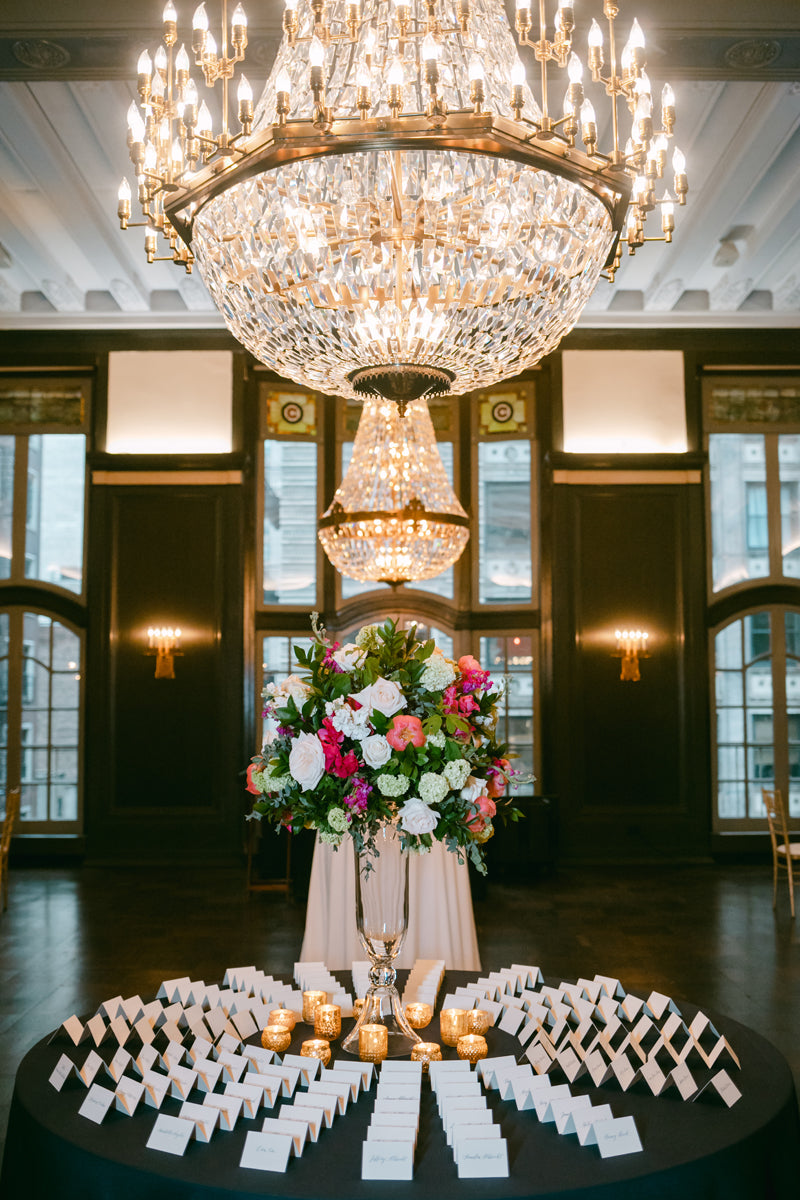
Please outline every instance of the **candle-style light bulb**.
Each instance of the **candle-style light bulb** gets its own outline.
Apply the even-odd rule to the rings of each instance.
[[[187,83],[184,92],[184,101],[186,106],[196,107],[199,98],[196,85],[193,79],[190,78]]]
[[[324,62],[324,48],[322,43],[318,36],[314,35],[311,40],[308,53],[309,65],[312,67],[322,67]]]
[[[634,18],[629,35],[628,44],[633,49],[643,49],[645,45],[645,40],[643,32],[636,18]]]
[[[193,16],[193,29],[207,33],[209,27],[208,16],[205,9],[205,3],[201,3],[196,9]]]
[[[673,169],[676,174],[681,174],[685,172],[686,161],[683,153],[680,149],[676,147],[673,153],[672,161]]]
[[[675,103],[675,97],[673,89],[669,83],[665,83],[662,89],[661,99],[662,107],[674,107]]]
[[[512,85],[517,86],[523,86],[526,80],[526,73],[525,68],[521,60],[517,59],[511,67],[510,77]]]
[[[164,8],[162,16],[162,20],[166,23],[168,22],[173,23],[177,22],[177,12],[174,5],[171,0],[168,0]]]
[[[485,82],[485,69],[481,58],[477,53],[473,53],[470,58],[469,62],[468,75],[470,82],[478,81]]]
[[[361,63],[357,68],[356,77],[356,87],[368,89],[371,87],[371,74],[365,64]]]
[[[390,87],[402,87],[404,83],[404,70],[403,65],[400,59],[395,57],[390,65],[387,76],[387,81]]]
[[[284,66],[279,72],[275,82],[275,86],[276,92],[283,92],[287,94],[291,92],[291,80],[288,72]]]
[[[190,60],[184,45],[182,45],[176,55],[175,64],[177,72],[188,72],[190,67]]]
[[[581,83],[583,75],[583,65],[575,52],[572,52],[569,57],[567,67],[568,76],[571,83]]]
[[[212,120],[210,112],[205,101],[203,101],[198,112],[198,123],[202,131],[211,131],[212,127]]]
[[[427,33],[422,42],[422,57],[425,62],[437,62],[440,56],[440,47],[432,33]]]
[[[138,59],[137,66],[137,74],[141,76],[144,75],[150,76],[152,72],[152,62],[148,52],[145,48],[141,53]]]
[[[237,98],[240,105],[244,102],[252,102],[253,98],[253,94],[252,87],[246,77],[243,74],[240,78],[237,90]]]
[[[601,28],[596,19],[593,18],[590,27],[587,38],[589,47],[596,48],[601,48],[603,45],[603,33]]]
[[[134,142],[143,142],[145,131],[145,125],[142,117],[135,102],[132,101],[127,111],[127,122],[131,137]]]
[[[130,201],[131,197],[131,189],[127,178],[123,177],[118,190],[118,199],[120,202],[125,201]]]
[[[238,3],[232,15],[231,22],[233,28],[242,27],[247,27],[247,17],[244,9],[241,3]]]

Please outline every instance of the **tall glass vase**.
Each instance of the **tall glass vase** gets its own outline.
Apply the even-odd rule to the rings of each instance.
[[[397,1057],[409,1054],[413,1045],[421,1040],[406,1020],[395,984],[396,973],[394,962],[407,932],[409,901],[409,856],[401,848],[400,837],[395,825],[385,825],[376,836],[377,855],[355,857],[356,883],[356,920],[359,937],[371,962],[370,983],[359,1020],[341,1045],[344,1050],[357,1055],[359,1031],[364,1024],[384,1024],[388,1033],[388,1057]]]

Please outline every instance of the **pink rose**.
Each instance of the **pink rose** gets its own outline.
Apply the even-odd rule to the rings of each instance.
[[[480,664],[472,655],[465,655],[458,659],[458,667],[460,672],[465,675],[475,671],[482,671]]]
[[[425,744],[426,738],[419,718],[409,715],[403,715],[393,717],[392,725],[386,736],[386,740],[393,749],[400,751],[404,750],[409,743],[419,747]]]
[[[246,772],[247,778],[247,783],[246,790],[255,795],[261,795],[261,791],[253,782],[253,773],[259,769],[256,763],[251,763],[248,767]]]
[[[475,815],[471,819],[466,822],[468,828],[475,834],[482,833],[486,827],[488,822],[496,815],[496,804],[489,796],[482,794],[475,799],[473,806],[477,811]]]

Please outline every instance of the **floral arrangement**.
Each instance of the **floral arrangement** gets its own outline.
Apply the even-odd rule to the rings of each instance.
[[[521,815],[507,796],[508,785],[520,777],[510,766],[508,747],[496,742],[497,702],[503,692],[494,689],[490,676],[470,654],[453,663],[431,641],[418,642],[415,628],[400,630],[393,621],[361,628],[353,644],[331,643],[316,614],[312,614],[313,642],[308,651],[294,650],[303,673],[266,686],[264,714],[273,726],[261,754],[254,757],[247,771],[248,791],[256,795],[251,816],[295,832],[303,828],[317,829],[320,839],[337,847],[347,834],[352,837],[357,854],[374,851],[374,835],[385,822],[397,822],[404,848],[426,853],[435,838],[485,873],[482,846],[493,835],[496,814],[515,821]]]

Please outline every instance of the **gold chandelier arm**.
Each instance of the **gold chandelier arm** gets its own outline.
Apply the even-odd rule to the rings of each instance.
[[[455,513],[436,512],[410,505],[403,509],[397,510],[366,510],[354,512],[348,512],[342,509],[322,515],[318,521],[319,528],[335,528],[354,524],[358,522],[405,522],[439,524],[458,526],[469,528],[470,520],[468,516]]]

